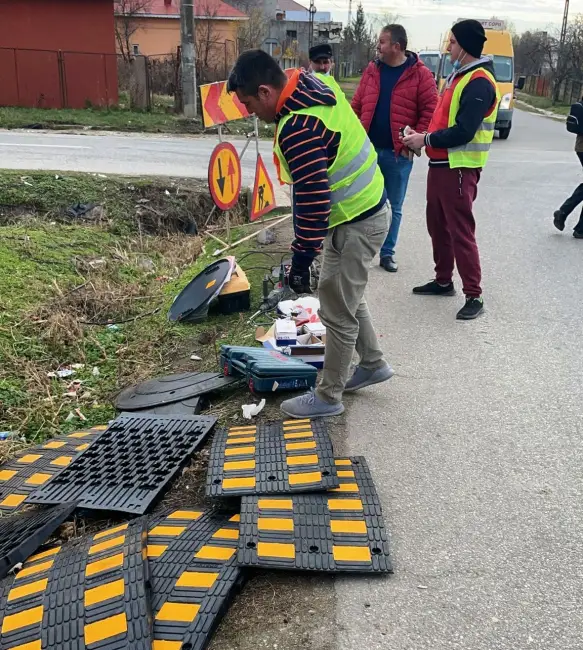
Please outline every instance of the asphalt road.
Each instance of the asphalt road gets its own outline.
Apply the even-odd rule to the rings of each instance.
[[[417,162],[410,184],[397,256],[401,268],[395,276],[373,268],[367,293],[385,353],[397,372],[389,384],[371,388],[347,400],[348,452],[366,456],[376,479],[392,541],[395,574],[386,580],[343,578],[337,581],[339,646],[343,650],[462,650],[580,650],[583,646],[583,407],[581,385],[583,377],[582,317],[583,241],[573,240],[570,229],[561,234],[552,226],[552,213],[581,180],[581,169],[573,151],[574,141],[562,124],[530,113],[518,113],[509,140],[495,141],[490,162],[483,174],[476,209],[486,314],[474,322],[457,322],[454,317],[464,298],[433,298],[412,296],[411,287],[433,278],[431,248],[424,221],[425,164]]]

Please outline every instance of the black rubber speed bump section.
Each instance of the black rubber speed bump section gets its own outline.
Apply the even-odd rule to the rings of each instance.
[[[184,465],[214,426],[216,418],[208,416],[185,417],[135,416],[120,416],[93,442],[89,448],[61,473],[31,495],[28,500],[33,503],[49,504],[76,501],[79,508],[113,511],[135,514],[144,514],[153,502]]]
[[[178,510],[171,512],[151,525],[148,538],[148,556],[152,579],[152,606],[154,618],[154,635],[153,650],[201,650],[206,647],[221,618],[225,614],[232,599],[243,584],[244,573],[236,564],[240,515],[225,515],[207,511]]]
[[[87,430],[78,431],[48,440],[42,444],[28,449],[22,452],[16,457],[0,466],[0,513],[14,512],[22,506],[28,495],[47,482],[71,463],[77,456],[88,448],[90,443],[108,427],[98,426]]]
[[[146,555],[147,530],[144,517],[59,547],[53,548],[30,557],[16,576],[10,576],[0,584],[0,648],[14,650],[150,650],[152,646],[151,629],[151,616],[148,599],[150,585]]]
[[[174,415],[185,416],[191,416],[198,415],[206,406],[205,396],[198,396],[193,398],[189,398],[181,401],[154,407],[150,407],[136,411],[123,411],[119,415],[136,415],[140,416],[149,415],[159,415],[170,416]]]
[[[53,533],[75,510],[76,503],[46,508],[41,507],[32,509],[23,513],[18,513],[0,518],[0,578],[4,578],[15,565],[23,562],[43,544],[48,540]]]
[[[238,561],[240,565],[283,569],[337,572],[392,572],[388,541],[379,500],[369,469],[363,457],[335,459],[341,484],[338,488],[322,494],[299,494],[269,497],[247,496],[242,499],[241,518],[241,536],[239,542]]]
[[[207,477],[206,494],[210,496],[237,496],[241,495],[304,492],[312,492],[337,487],[339,482],[334,461],[333,448],[324,420],[294,420],[282,422],[230,428],[215,433],[211,450]]]
[[[159,377],[126,389],[119,394],[115,402],[116,408],[121,411],[132,411],[160,406],[188,399],[224,388],[238,381],[237,377],[226,377],[219,373],[187,372]]]

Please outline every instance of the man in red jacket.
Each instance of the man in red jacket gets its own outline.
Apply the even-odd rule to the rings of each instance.
[[[394,257],[402,215],[402,208],[412,167],[412,152],[400,141],[400,130],[408,126],[419,132],[427,130],[437,102],[437,88],[432,74],[417,55],[407,50],[407,34],[403,26],[391,23],[382,29],[377,47],[378,59],[370,63],[366,69],[352,101],[352,106],[368,133],[378,155],[378,162],[384,177],[386,190],[392,211],[392,219],[389,232],[380,253],[380,264],[386,271],[396,272],[398,267]]]

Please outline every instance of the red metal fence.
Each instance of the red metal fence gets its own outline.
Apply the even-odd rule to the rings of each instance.
[[[0,48],[0,106],[12,106],[50,108],[85,108],[89,106],[108,106],[118,103],[118,70],[117,55],[59,51]]]

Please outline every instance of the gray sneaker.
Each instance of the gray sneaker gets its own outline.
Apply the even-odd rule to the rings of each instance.
[[[344,390],[346,392],[354,392],[362,388],[387,381],[394,375],[394,370],[387,364],[372,371],[357,366],[352,377],[347,383]]]
[[[283,413],[292,418],[300,419],[309,418],[325,417],[341,415],[344,411],[344,407],[342,403],[330,404],[318,398],[313,390],[308,393],[299,396],[285,401],[281,405],[281,409]]]

